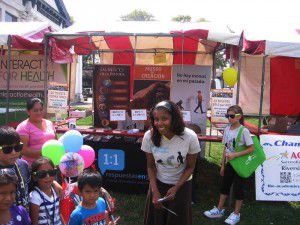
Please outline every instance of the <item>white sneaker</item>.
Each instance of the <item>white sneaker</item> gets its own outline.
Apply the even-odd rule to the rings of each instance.
[[[219,209],[216,207],[215,207],[212,209],[204,212],[204,215],[210,218],[221,218],[224,214],[225,209]]]
[[[225,220],[225,223],[232,225],[233,225],[237,224],[240,220],[240,213],[238,214],[234,214],[236,213],[232,212],[229,217]]]

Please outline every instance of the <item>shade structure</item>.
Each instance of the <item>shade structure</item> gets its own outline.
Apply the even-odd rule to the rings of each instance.
[[[247,114],[256,114],[260,106],[261,86],[264,85],[262,111],[263,114],[280,115],[285,115],[296,116],[300,111],[300,105],[296,99],[299,99],[299,81],[300,71],[299,67],[300,49],[300,34],[299,30],[300,24],[282,24],[278,23],[274,24],[262,24],[259,25],[255,24],[248,24],[241,28],[230,26],[237,33],[242,32],[243,44],[243,51],[245,54],[242,59],[241,85],[240,94],[241,98],[239,103]],[[266,60],[264,71],[264,80],[262,80],[262,65],[264,56],[268,56]]]
[[[293,24],[292,22],[289,24],[276,23],[272,24],[259,24],[261,25],[253,24],[249,24],[245,26],[241,29],[233,29],[236,33],[243,32],[243,52],[253,55],[264,55],[275,56],[300,57],[300,24]]]
[[[43,49],[43,44],[44,34],[48,32],[52,32],[54,31],[50,24],[46,22],[0,22],[0,45],[7,45],[8,38],[9,34],[11,37],[12,48],[18,49],[35,50],[39,50]]]
[[[165,59],[160,63],[165,65],[180,64],[206,65],[212,63],[212,54],[220,43],[225,43],[238,45],[240,34],[233,34],[228,27],[223,25],[208,23],[180,23],[172,22],[164,23],[156,21],[118,21],[120,22],[86,24],[78,23],[61,31],[52,33],[50,43],[52,47],[52,53],[51,58],[55,61],[72,60],[66,57],[69,53],[70,46],[74,46],[74,50],[76,54],[89,54],[95,50],[98,50],[102,64],[138,64],[149,65],[154,64],[154,55],[159,54],[164,54]]]

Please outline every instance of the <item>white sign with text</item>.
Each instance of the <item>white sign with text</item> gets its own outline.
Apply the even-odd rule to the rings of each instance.
[[[48,97],[47,112],[50,113],[66,113],[67,111],[68,95],[68,91],[50,90],[48,90]]]
[[[125,110],[110,110],[110,121],[125,121]]]
[[[147,113],[146,109],[133,109],[131,110],[132,120],[143,121],[147,120]]]
[[[260,135],[260,141],[266,155],[266,160],[256,171],[256,200],[279,201],[300,201],[300,136],[269,135]]]
[[[227,110],[230,106],[234,105],[233,98],[233,90],[231,89],[215,89],[211,90],[211,121],[215,123],[224,123],[228,124],[228,120],[225,116],[226,112],[227,114]]]

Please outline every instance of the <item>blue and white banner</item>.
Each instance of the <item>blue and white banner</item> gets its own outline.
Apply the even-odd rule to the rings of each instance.
[[[300,136],[269,135],[260,135],[260,141],[266,155],[266,160],[256,171],[256,200],[279,201],[300,201]]]

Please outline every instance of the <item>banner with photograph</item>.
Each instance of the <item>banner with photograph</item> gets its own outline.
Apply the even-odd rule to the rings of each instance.
[[[133,89],[133,98],[131,104],[131,109],[145,109],[150,110],[157,103],[163,100],[170,99],[170,87],[171,73],[172,67],[168,66],[134,66],[133,69],[134,88]]]
[[[26,100],[36,97],[44,99],[44,59],[43,55],[22,55],[20,56],[12,56],[10,69],[11,69],[9,84],[9,91],[10,107],[12,108],[25,107],[26,103],[25,104]],[[48,61],[47,73],[48,85],[58,86],[62,86],[67,87],[68,81],[67,64],[58,64]],[[6,101],[7,91],[7,80],[8,58],[7,56],[2,56],[0,60],[0,107],[5,107]]]
[[[95,67],[93,79],[94,101],[94,127],[104,127],[117,128],[117,122],[111,122],[109,116],[110,110],[114,109],[119,110],[129,110],[130,92],[130,66],[120,65],[100,65]]]
[[[256,171],[256,200],[277,201],[300,201],[300,136],[269,135],[260,135],[260,141],[266,155],[266,160]]]
[[[197,131],[201,129],[201,134],[206,135],[206,114],[210,97],[209,88],[210,90],[210,80],[212,68],[211,66],[205,66],[183,65],[173,65],[172,70],[171,96],[171,100],[177,104],[181,110],[190,111],[191,121],[185,123],[191,128]],[[205,153],[202,151],[202,155]]]
[[[228,120],[225,116],[226,112],[227,114],[227,109],[234,104],[233,95],[233,89],[212,89],[211,92],[211,121],[215,123],[226,124],[228,124]]]

